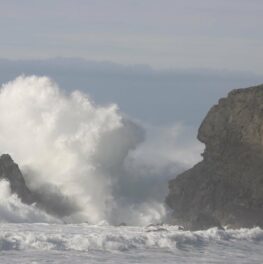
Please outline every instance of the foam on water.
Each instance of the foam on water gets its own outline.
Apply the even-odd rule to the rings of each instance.
[[[25,222],[38,223],[46,222],[53,223],[58,223],[62,222],[58,219],[49,215],[43,211],[39,209],[34,205],[27,205],[21,202],[21,201],[16,194],[11,194],[10,186],[8,181],[2,180],[0,182],[0,223],[21,223]]]
[[[91,226],[83,224],[78,225],[36,224],[35,225],[25,224],[16,225],[12,224],[2,224],[0,235],[0,250],[59,250],[66,251],[70,250],[85,251],[97,250],[104,251],[122,251],[143,250],[156,249],[161,250],[165,249],[172,252],[187,246],[198,247],[203,246],[207,246],[211,243],[238,243],[242,242],[253,243],[259,243],[263,242],[263,230],[259,228],[234,230],[221,230],[214,228],[204,231],[198,231],[194,232],[178,230],[176,226],[167,226],[145,227],[133,227]]]
[[[224,263],[243,264],[247,263],[260,264],[262,263],[263,230],[259,228],[234,230],[221,230],[214,228],[204,231],[193,232],[180,230],[175,226],[130,227],[96,226],[91,226],[84,224],[1,224],[0,237],[0,262],[4,264],[9,264],[12,258],[12,263],[94,263],[156,263],[177,263],[181,264],[186,263]]]

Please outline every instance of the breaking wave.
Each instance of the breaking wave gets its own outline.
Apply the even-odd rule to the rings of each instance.
[[[47,222],[60,223],[59,220],[49,215],[43,211],[39,209],[34,205],[29,205],[22,203],[20,199],[18,198],[16,194],[12,194],[10,189],[9,182],[5,180],[1,180],[0,183],[0,223],[6,223],[10,222],[15,223],[27,222],[28,223],[40,223]]]
[[[152,228],[124,227],[105,227],[81,225],[29,225],[23,224],[22,228],[18,224],[17,226],[3,225],[3,229],[0,233],[0,251],[11,250],[57,250],[66,251],[70,250],[77,251],[90,251],[94,250],[107,251],[123,251],[153,249],[165,249],[173,251],[178,249],[182,249],[188,247],[203,247],[210,246],[214,243],[219,243],[219,245],[227,247],[231,245],[239,246],[247,242],[260,244],[259,243],[263,242],[263,230],[259,228],[234,230],[221,230],[214,228],[204,231],[198,231],[194,232],[186,231],[180,231],[177,227],[163,226]],[[8,229],[11,228],[12,232]]]
[[[152,223],[162,222],[166,215],[166,209],[163,203],[167,188],[167,181],[179,171],[197,161],[202,147],[196,143],[176,149],[172,141],[176,141],[177,133],[182,127],[178,125],[172,128],[172,133],[165,133],[165,144],[170,148],[162,148],[159,140],[150,141],[148,134],[143,126],[120,113],[117,105],[113,104],[102,106],[95,104],[88,95],[77,90],[67,95],[50,78],[33,76],[27,77],[21,76],[13,81],[3,85],[0,92],[0,148],[2,153],[9,153],[22,169],[27,184],[41,202],[41,206],[47,213],[41,211],[34,206],[23,205],[16,196],[8,194],[9,198],[6,207],[14,206],[19,213],[12,215],[9,209],[3,215],[10,215],[2,221],[20,222],[30,222],[39,220],[38,215],[45,222],[51,222],[57,219],[68,223],[85,222],[95,224],[102,221],[116,225],[122,223],[133,225],[145,225]],[[0,206],[0,210],[4,210],[4,198]],[[53,216],[48,217],[47,212]],[[190,154],[194,150],[195,155]]]

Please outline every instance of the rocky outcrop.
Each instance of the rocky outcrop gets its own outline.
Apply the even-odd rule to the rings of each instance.
[[[16,193],[23,203],[31,204],[35,201],[33,195],[26,185],[25,181],[21,172],[18,166],[12,159],[8,154],[5,154],[0,156],[0,180],[3,179],[7,180],[10,184],[10,188],[12,193]]]
[[[183,173],[169,183],[169,194],[166,201],[173,211],[173,223],[181,225],[188,229],[205,229],[214,226],[227,226],[235,228],[259,226],[263,228],[263,85],[254,87],[234,90],[229,93],[227,97],[219,100],[218,104],[211,108],[201,125],[198,132],[198,139],[205,144],[205,149],[202,161],[189,170]]]
[[[11,192],[16,194],[20,198],[23,203],[30,204],[35,204],[39,208],[56,217],[61,217],[68,216],[79,211],[79,207],[68,197],[63,195],[57,187],[50,185],[44,185],[35,190],[30,190],[27,186],[25,182],[24,178],[18,166],[12,159],[9,154],[5,154],[0,157],[0,180],[7,180],[10,184]]]

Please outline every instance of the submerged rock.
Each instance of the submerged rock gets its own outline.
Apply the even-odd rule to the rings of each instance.
[[[26,185],[25,181],[21,172],[18,166],[12,159],[9,154],[4,154],[0,156],[0,180],[3,179],[7,180],[10,184],[10,186],[11,192],[17,194],[21,201],[28,204],[32,204],[34,202],[34,198],[33,195]]]
[[[166,200],[167,204],[173,209],[173,223],[181,225],[188,229],[196,230],[199,229],[204,229],[215,226],[228,226],[234,228],[259,226],[263,228],[263,85],[259,86],[234,90],[229,93],[227,97],[219,100],[218,104],[212,107],[199,128],[198,139],[205,144],[205,149],[202,161],[189,170],[181,174],[169,183],[169,194]]]

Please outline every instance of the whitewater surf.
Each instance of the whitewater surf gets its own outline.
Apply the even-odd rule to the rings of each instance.
[[[106,263],[207,263],[262,263],[263,232],[260,228],[236,230],[219,230],[215,228],[204,231],[198,231],[194,232],[178,230],[176,226],[146,227],[124,227],[102,226],[92,226],[85,224],[71,224],[67,225],[55,224],[1,224],[0,241],[0,262],[5,264],[14,263]]]
[[[179,227],[162,224],[169,222],[169,211],[163,202],[167,193],[167,181],[179,172],[197,162],[203,146],[198,143],[179,145],[175,149],[171,142],[176,140],[181,128],[178,124],[164,133],[153,133],[152,141],[145,126],[122,113],[115,104],[103,106],[97,104],[87,95],[77,90],[67,95],[57,84],[47,77],[21,76],[15,80],[3,85],[0,91],[0,148],[2,153],[9,153],[19,165],[25,178],[26,184],[33,193],[41,197],[42,207],[37,204],[23,204],[17,194],[11,192],[9,181],[0,180],[0,263],[40,263],[191,263],[261,263],[263,239],[263,232],[260,228],[233,230],[229,229],[221,230],[214,228],[208,230],[192,232],[183,230]]]

